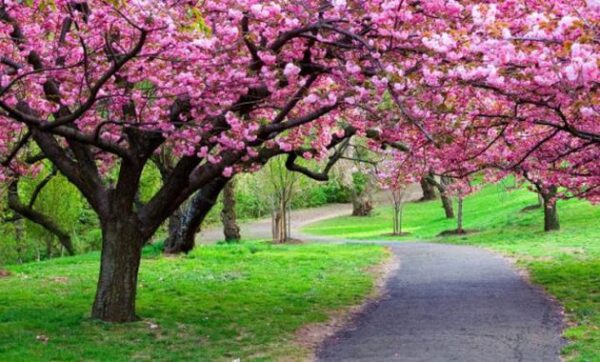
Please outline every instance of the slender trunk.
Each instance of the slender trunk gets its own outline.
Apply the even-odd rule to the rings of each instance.
[[[19,264],[23,263],[24,259],[23,257],[24,245],[23,243],[24,227],[23,219],[18,219],[20,220],[16,220],[14,225],[15,231],[16,250],[17,254],[17,261]]]
[[[399,206],[398,219],[397,223],[398,225],[398,235],[402,235],[403,231],[402,230],[402,225],[403,209],[403,205],[401,205]]]
[[[102,222],[103,237],[100,274],[95,299],[92,310],[92,318],[110,322],[128,322],[137,320],[135,312],[136,293],[138,274],[140,264],[142,248],[144,241],[139,228],[136,223],[128,218],[115,218]]]
[[[552,186],[547,190],[541,192],[544,205],[544,231],[548,232],[551,231],[560,230],[560,225],[557,207],[556,197],[557,191],[557,186]]]
[[[403,206],[401,205],[394,205],[394,214],[393,231],[393,235],[402,235],[402,218]]]
[[[393,226],[393,235],[398,235],[398,217],[399,211],[397,206],[395,205],[394,209]]]
[[[235,197],[235,185],[232,179],[230,182],[228,182],[223,191],[223,208],[221,214],[221,218],[223,226],[225,241],[230,242],[236,242],[241,239],[239,226],[237,225],[236,216],[235,206],[236,202]]]
[[[273,212],[272,220],[273,242],[281,244],[286,242],[289,240],[288,227],[288,219],[287,204],[284,200],[280,200],[277,204],[277,208]]]
[[[463,197],[459,195],[457,203],[458,210],[457,223],[457,233],[462,234],[464,233],[463,224]]]
[[[429,201],[434,200],[436,199],[436,195],[434,187],[431,183],[427,181],[427,177],[426,179],[425,177],[420,180],[420,184],[422,189],[423,195],[421,199],[419,200],[424,201]]]

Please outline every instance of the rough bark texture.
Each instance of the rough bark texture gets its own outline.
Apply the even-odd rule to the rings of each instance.
[[[547,232],[551,231],[560,230],[560,225],[557,207],[556,199],[557,187],[552,185],[550,188],[541,192],[542,197],[544,205],[544,230]]]
[[[442,206],[444,210],[445,214],[446,219],[453,219],[455,216],[452,201],[452,199],[445,194],[441,195]]]
[[[434,200],[436,199],[436,195],[434,187],[427,179],[428,178],[423,178],[420,180],[420,184],[422,189],[423,195],[420,200],[421,201],[429,201]]]
[[[135,311],[136,293],[138,274],[141,256],[141,252],[144,240],[139,229],[133,220],[115,218],[102,224],[103,238],[100,273],[95,300],[92,309],[92,318],[110,322],[128,322],[138,320]]]
[[[198,232],[203,221],[216,202],[219,194],[224,187],[227,181],[226,179],[218,179],[203,188],[193,195],[191,199],[178,210],[176,215],[170,219],[169,231],[170,233],[168,238],[165,242],[164,251],[167,254],[189,253],[195,247],[195,237]]]
[[[373,208],[373,204],[370,198],[365,196],[358,196],[353,198],[353,210],[352,215],[362,217],[371,215]]]
[[[445,214],[446,219],[453,219],[455,216],[454,212],[452,198],[447,195],[446,190],[446,186],[452,181],[446,177],[441,177],[438,188],[440,192],[442,204]]]
[[[229,181],[223,191],[223,208],[221,214],[221,218],[222,222],[225,241],[230,242],[236,242],[241,239],[240,230],[239,226],[237,224],[235,207],[236,203],[235,198],[235,184],[233,180]]]
[[[273,242],[281,244],[287,242],[290,238],[290,223],[288,209],[288,203],[284,200],[280,200],[279,204],[277,209],[273,210],[272,219],[272,228]]]

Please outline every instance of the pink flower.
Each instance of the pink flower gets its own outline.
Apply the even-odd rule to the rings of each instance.
[[[294,64],[292,63],[288,63],[285,67],[283,72],[286,77],[288,78],[295,77],[299,75],[301,71],[301,69]]]
[[[222,175],[227,178],[230,178],[232,176],[233,172],[233,168],[229,166],[223,169]]]

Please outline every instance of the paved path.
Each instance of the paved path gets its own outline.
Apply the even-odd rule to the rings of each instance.
[[[479,362],[520,361],[537,361],[544,362],[559,361],[559,351],[561,344],[561,315],[559,309],[543,293],[524,282],[503,258],[481,249],[470,247],[417,243],[404,243],[390,247],[400,260],[400,269],[389,281],[387,296],[380,302],[368,308],[366,312],[356,320],[354,325],[342,331],[324,343],[318,354],[318,361],[475,361]]]
[[[546,362],[559,361],[559,351],[561,344],[561,314],[559,308],[542,293],[525,282],[513,268],[501,257],[479,248],[436,244],[386,242],[398,257],[401,266],[389,280],[386,297],[369,307],[353,324],[326,341],[318,352],[318,361],[364,361],[373,362],[396,361],[449,361],[474,362],[533,361]],[[301,233],[301,227],[321,219],[350,214],[352,206],[341,204],[292,212],[292,236],[307,241],[332,242],[340,243],[353,241],[311,236]],[[271,234],[270,218],[242,225],[242,236],[246,239],[268,239]],[[222,239],[221,228],[212,228],[203,232],[200,238],[203,242],[214,242]],[[413,200],[420,198],[417,187],[410,197]]]
[[[292,210],[290,219],[291,225],[291,237],[297,239],[311,241],[334,241],[334,239],[309,236],[301,232],[301,228],[305,226],[322,220],[352,214],[352,204],[330,204],[320,207],[296,210]],[[267,239],[272,238],[271,217],[240,224],[242,238],[246,240]],[[223,240],[223,231],[221,225],[215,225],[201,231],[197,238],[197,242],[205,244],[211,244]],[[420,187],[417,183],[408,187],[406,198],[407,202],[419,199],[422,195]],[[380,192],[375,195],[374,200],[376,205],[386,204],[390,202],[390,196],[385,192]]]

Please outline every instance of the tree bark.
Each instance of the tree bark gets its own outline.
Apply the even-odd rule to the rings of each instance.
[[[96,295],[92,310],[92,318],[110,322],[124,323],[134,321],[138,319],[135,313],[137,283],[142,249],[144,242],[140,229],[135,222],[127,218],[113,218],[108,221],[103,221],[102,225],[103,237],[100,272]]]
[[[363,217],[371,215],[373,209],[373,205],[369,191],[366,191],[359,195],[355,192],[353,192],[352,197],[353,210],[352,215],[355,216]]]
[[[216,202],[219,194],[224,187],[228,180],[221,178],[217,179],[201,189],[185,204],[173,215],[169,221],[169,236],[165,242],[164,251],[167,254],[173,254],[188,253],[195,247],[195,237],[203,221]]]
[[[284,199],[279,201],[277,209],[273,210],[272,221],[272,229],[273,241],[276,243],[282,244],[288,241],[289,237],[288,228],[288,220],[289,216],[287,210],[288,209],[287,204]]]
[[[452,219],[456,217],[455,216],[453,208],[452,199],[445,194],[441,194],[441,199],[443,208],[445,213],[445,217],[448,219]]]
[[[544,231],[548,232],[553,231],[560,230],[560,225],[557,207],[556,197],[557,191],[557,186],[551,186],[546,190],[542,190],[541,194],[544,206]]]
[[[420,180],[420,184],[422,189],[423,195],[420,200],[421,201],[429,201],[434,200],[436,199],[436,195],[434,187],[430,182],[428,182],[426,177],[425,177]]]
[[[394,208],[394,216],[393,231],[393,235],[400,236],[402,235],[402,221],[403,205],[395,205]]]
[[[442,176],[438,187],[440,192],[442,204],[445,214],[446,219],[453,219],[455,216],[453,206],[452,198],[448,197],[446,191],[446,187],[451,181],[446,177]]]
[[[235,197],[235,184],[233,180],[229,181],[223,191],[223,208],[221,214],[221,218],[223,226],[224,237],[226,242],[237,242],[241,239],[240,230],[239,226],[237,225],[236,216],[235,206],[236,202]]]

